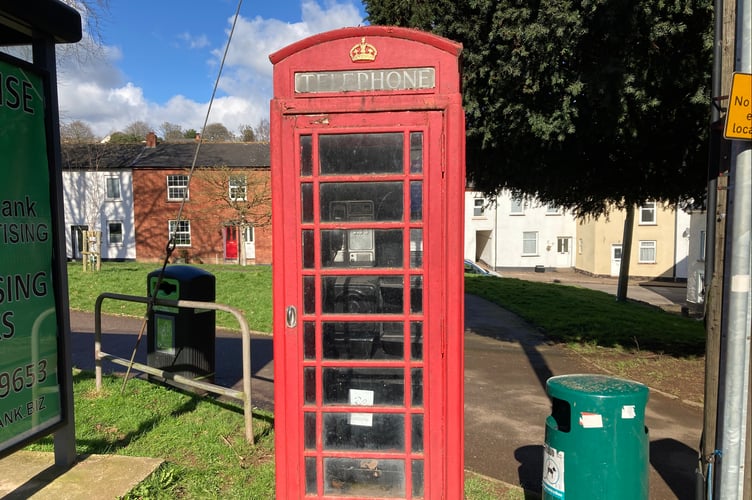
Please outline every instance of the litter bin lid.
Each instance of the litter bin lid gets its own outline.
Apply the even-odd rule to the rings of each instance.
[[[611,376],[592,374],[574,374],[551,377],[547,382],[547,391],[550,396],[569,401],[583,397],[588,398],[627,398],[647,401],[649,389],[644,384]]]
[[[205,270],[193,266],[183,265],[169,265],[164,268],[164,278],[171,278],[180,280],[182,282],[188,282],[196,279],[209,278],[214,278],[213,274]],[[162,271],[161,267],[149,273],[148,278],[156,278]]]

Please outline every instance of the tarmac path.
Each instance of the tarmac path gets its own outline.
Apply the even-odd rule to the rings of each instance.
[[[517,316],[481,298],[465,295],[465,468],[538,493],[541,489],[544,431],[545,420],[552,408],[545,390],[545,382],[550,376],[573,373],[597,373],[585,360],[560,345],[554,344]],[[654,500],[694,498],[694,474],[703,410],[652,391],[646,412],[646,424],[650,432],[650,498]],[[273,353],[271,336],[253,335],[251,345],[253,406],[273,411]],[[142,319],[103,315],[103,351],[126,359],[130,359]],[[216,337],[216,382],[222,385],[241,387],[240,334],[218,330]],[[74,367],[93,371],[93,314],[71,311],[71,324],[73,335],[72,356]],[[146,364],[146,339],[142,338],[135,360]],[[105,362],[103,368],[105,372],[124,372],[126,368]]]

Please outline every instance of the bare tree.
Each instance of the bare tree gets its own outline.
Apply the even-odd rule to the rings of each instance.
[[[66,143],[93,143],[97,141],[97,139],[89,125],[80,120],[60,123],[60,130],[61,142]]]
[[[259,121],[258,125],[254,128],[255,136],[255,140],[262,142],[268,142],[270,138],[270,124],[269,119],[265,118]]]
[[[202,218],[206,219],[207,223],[211,221],[221,220],[223,227],[237,227],[239,236],[238,255],[240,265],[246,265],[245,244],[246,227],[265,227],[271,225],[271,194],[268,176],[256,171],[244,169],[240,170],[222,166],[212,168],[198,169],[194,174],[194,178],[201,183],[202,195],[208,199]]]
[[[255,142],[256,140],[255,132],[253,127],[247,124],[242,124],[239,128],[240,142]]]
[[[215,142],[228,142],[233,140],[234,138],[233,134],[221,123],[211,123],[206,126],[204,131],[203,138],[204,141]]]
[[[153,131],[155,129],[153,127],[144,121],[135,121],[124,128],[123,132],[128,135],[140,138],[139,140],[144,140],[149,132]]]
[[[160,131],[163,139],[167,141],[182,139],[184,135],[184,131],[180,125],[168,122],[163,122],[160,127]]]

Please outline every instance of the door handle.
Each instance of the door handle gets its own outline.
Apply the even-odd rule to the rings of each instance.
[[[297,311],[295,306],[291,305],[286,307],[286,324],[288,328],[295,328],[297,325]]]

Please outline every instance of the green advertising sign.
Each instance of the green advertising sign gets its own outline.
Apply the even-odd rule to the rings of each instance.
[[[44,80],[27,66],[0,59],[0,452],[44,431],[61,421],[61,392],[58,374],[58,336],[56,306],[53,287],[53,217],[51,205],[45,122]]]

